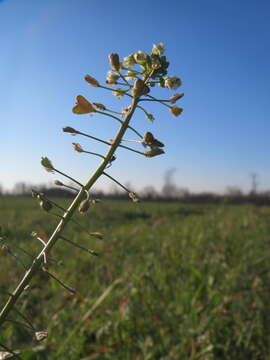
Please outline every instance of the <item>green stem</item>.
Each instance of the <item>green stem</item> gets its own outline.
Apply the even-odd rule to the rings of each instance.
[[[110,114],[104,113],[106,112],[99,111],[97,110],[96,112],[101,114],[112,118],[116,120],[122,124],[123,124],[123,120],[122,120],[115,116]],[[144,137],[135,129],[129,125],[128,128],[138,135],[141,139],[142,138]],[[137,107],[139,107],[138,104]]]
[[[116,183],[127,192],[130,193],[130,190],[128,189],[114,178],[107,173],[106,172],[102,172],[104,173],[102,174],[106,176]]]
[[[79,134],[92,139],[100,142],[110,146],[111,144],[111,143],[98,138],[91,135],[85,134],[87,133],[79,132],[77,133]]]
[[[155,98],[151,99],[147,99],[144,98],[140,99],[140,102],[143,101],[149,101],[164,102],[169,102],[169,103],[172,101],[165,99],[157,99]]]
[[[63,184],[62,187],[64,187],[77,192],[80,191],[74,187],[73,187],[69,185]]]
[[[141,109],[147,116],[148,114],[148,113],[142,106],[138,105],[137,107]]]
[[[131,89],[131,86],[127,80],[125,78],[120,72],[120,70],[118,73],[127,86],[129,86]]]
[[[105,157],[103,155],[93,152],[91,152],[83,150],[83,153],[85,153],[99,157],[104,159]]]
[[[171,108],[171,106],[170,106],[165,103],[164,102],[163,100],[159,100],[150,95],[145,95],[148,97],[153,101],[155,101],[159,102],[165,106],[169,108]],[[165,101],[167,101],[166,99]]]
[[[107,90],[112,91],[116,91],[116,89],[114,88],[109,88],[101,85],[98,87],[100,87]],[[126,91],[127,91],[129,90],[125,90],[125,95],[131,98],[133,98],[131,95],[126,93]]]
[[[62,239],[67,242],[80,249],[86,252],[91,254],[92,255],[98,256],[99,254],[93,250],[91,250],[81,246],[78,244],[62,236],[59,238]]]
[[[123,148],[128,150],[139,154],[144,156],[146,155],[142,152],[126,146],[124,145],[119,145],[119,147]]]
[[[83,185],[79,182],[73,178],[62,172],[54,168],[53,167],[53,171],[54,171],[67,178],[74,182],[81,187],[83,187]]]
[[[85,195],[85,190],[89,191],[103,173],[107,166],[110,162],[124,135],[128,127],[139,100],[139,98],[133,99],[128,113],[125,119],[122,123],[111,145],[103,160],[84,186],[80,190],[66,212],[61,219],[53,232],[46,245],[40,252],[34,260],[29,268],[24,275],[17,287],[7,301],[0,314],[0,326],[1,326],[11,311],[24,290],[36,273],[38,273],[43,262],[43,258],[44,254],[48,254],[54,246],[79,206]]]
[[[45,272],[52,278],[56,281],[63,287],[71,293],[76,295],[77,291],[64,283],[53,274],[48,271],[47,269],[43,268],[44,273]]]

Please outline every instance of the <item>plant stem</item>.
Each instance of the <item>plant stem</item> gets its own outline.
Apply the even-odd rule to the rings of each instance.
[[[103,174],[119,185],[121,187],[127,192],[130,193],[130,190],[128,189],[114,178],[105,172],[103,172]]]
[[[35,274],[39,271],[43,261],[44,254],[48,254],[50,250],[54,247],[57,241],[71,219],[74,213],[78,208],[85,195],[85,190],[89,191],[89,190],[95,183],[103,173],[106,167],[110,162],[116,150],[120,144],[125,133],[129,125],[129,123],[138,104],[139,98],[133,98],[130,109],[126,117],[123,121],[110,147],[103,160],[84,186],[80,185],[82,187],[69,207],[67,212],[63,216],[63,217],[59,222],[46,245],[33,261],[32,264],[26,272],[19,284],[7,301],[0,314],[0,326],[2,325],[14,306],[27,285],[28,285]]]
[[[102,111],[98,111],[98,109],[96,112],[109,117],[113,118],[122,124],[123,124],[123,120],[122,120],[115,116],[110,114],[108,114]],[[144,138],[143,137],[137,130],[130,126],[128,126],[128,128],[138,135],[140,138]],[[138,104],[137,107],[139,107]]]
[[[79,182],[73,178],[62,172],[54,168],[53,167],[53,171],[54,171],[67,178],[74,182],[81,187],[83,187],[83,185]]]
[[[104,156],[100,154],[93,152],[91,152],[83,150],[82,152],[85,153],[92,155],[95,155],[96,156],[104,159]]]
[[[165,106],[169,108],[170,108],[172,107],[168,105],[163,101],[165,100],[162,100],[157,99],[150,95],[145,95],[150,98],[149,101],[155,101],[159,102]],[[167,100],[166,100],[165,101],[171,102]]]

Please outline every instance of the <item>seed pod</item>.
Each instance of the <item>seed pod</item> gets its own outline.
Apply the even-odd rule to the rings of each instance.
[[[121,65],[119,59],[119,55],[116,53],[111,53],[110,55],[109,53],[109,58],[110,64],[113,70],[118,71],[120,70]]]
[[[93,102],[93,104],[97,109],[102,111],[106,110],[106,107],[102,104],[101,103],[97,103]]]
[[[62,128],[63,132],[66,132],[72,134],[70,135],[75,135],[79,132],[78,131],[71,127],[67,126],[67,127]]]
[[[84,213],[86,213],[89,208],[90,204],[89,200],[87,199],[85,200],[84,200],[80,203],[79,208],[79,212],[83,214]]]
[[[146,132],[142,141],[142,144],[145,146],[149,146],[153,148],[162,147],[164,147],[164,144],[155,138],[151,132]]]
[[[51,161],[46,157],[42,157],[41,160],[41,164],[45,169],[45,170],[49,172],[53,172],[54,168]]]
[[[54,183],[55,185],[60,186],[64,186],[64,185],[61,181],[57,180],[55,180]]]
[[[147,157],[152,157],[163,154],[165,152],[162,149],[158,148],[152,148],[150,151],[144,152],[144,155]]]
[[[183,110],[184,109],[175,105],[174,105],[170,108],[170,112],[175,116],[179,116],[182,112]]]
[[[85,98],[81,95],[78,95],[76,99],[77,100],[76,104],[72,109],[73,113],[78,114],[85,114],[89,113],[94,112],[96,111],[92,104]]]
[[[73,147],[73,149],[77,152],[81,152],[79,153],[83,152],[84,152],[84,151],[80,144],[78,143],[72,143]]]
[[[51,203],[48,201],[43,199],[43,201],[42,199],[39,203],[41,208],[46,211],[49,212],[52,208],[53,207]]]
[[[99,82],[94,78],[87,74],[87,76],[86,74],[84,78],[89,84],[90,85],[96,87],[100,86]]]
[[[178,93],[174,94],[172,97],[171,95],[170,101],[173,105],[177,100],[181,99],[184,95],[184,93],[178,94],[180,93]]]

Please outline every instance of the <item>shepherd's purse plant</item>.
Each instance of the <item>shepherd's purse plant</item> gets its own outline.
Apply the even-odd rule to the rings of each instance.
[[[69,291],[75,294],[76,290],[65,284],[55,275],[50,272],[50,252],[60,238],[96,257],[100,255],[94,250],[88,250],[70,238],[66,229],[69,222],[78,222],[74,218],[75,213],[85,214],[98,200],[92,198],[90,190],[100,177],[106,177],[118,185],[127,192],[127,196],[134,202],[139,202],[137,195],[109,173],[109,167],[113,165],[116,160],[115,152],[119,148],[134,152],[149,159],[164,154],[164,144],[149,131],[141,133],[132,122],[133,115],[137,110],[143,113],[149,121],[154,122],[154,117],[143,105],[149,103],[156,103],[167,108],[171,115],[179,116],[184,110],[175,103],[183,97],[184,93],[173,93],[169,98],[161,99],[150,94],[157,86],[171,90],[177,89],[181,84],[180,78],[168,75],[169,62],[164,54],[164,44],[154,45],[150,54],[143,51],[137,51],[120,60],[118,53],[109,53],[109,63],[111,68],[108,72],[104,84],[90,75],[85,75],[84,79],[90,86],[100,90],[108,91],[114,96],[120,99],[124,97],[130,99],[130,105],[117,111],[109,108],[103,103],[92,102],[81,95],[77,96],[75,106],[71,109],[75,115],[100,115],[108,117],[119,123],[119,129],[111,140],[105,140],[81,131],[69,126],[63,127],[62,131],[77,138],[83,137],[99,142],[107,146],[107,152],[103,155],[84,148],[79,142],[72,142],[74,151],[98,157],[102,160],[84,184],[58,168],[48,157],[42,157],[41,164],[46,171],[53,174],[58,174],[67,179],[68,183],[58,180],[53,181],[55,185],[64,188],[69,188],[77,193],[67,209],[61,206],[37,190],[31,191],[39,203],[41,210],[50,215],[59,217],[59,222],[46,242],[38,233],[33,232],[32,236],[37,239],[42,247],[41,251],[34,256],[30,266],[26,270],[16,289],[9,293],[9,297],[0,313],[0,327],[2,327],[11,312],[19,311],[15,306],[21,295],[30,284],[33,277],[41,271],[46,272],[53,279],[57,281]],[[33,328],[36,340],[40,341],[48,336],[47,331],[37,331]],[[93,229],[87,230],[90,237],[102,238],[103,234]],[[134,139],[124,139],[127,129],[134,134]],[[141,144],[141,149],[135,148],[125,142]],[[0,344],[4,350],[13,354],[4,344]],[[11,251],[6,244],[6,250]],[[22,320],[27,321],[22,315]],[[74,184],[70,186],[70,181]]]

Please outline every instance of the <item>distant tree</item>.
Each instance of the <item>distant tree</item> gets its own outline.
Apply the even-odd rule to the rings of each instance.
[[[141,192],[141,197],[143,198],[150,199],[154,199],[158,198],[159,194],[157,190],[156,190],[154,186],[150,185],[146,186],[145,186]]]
[[[166,171],[164,177],[164,184],[162,188],[162,196],[166,198],[173,198],[177,197],[177,193],[178,189],[173,180],[173,177],[176,171],[176,168],[171,168]]]
[[[258,174],[254,172],[250,174],[251,180],[251,186],[250,195],[255,195],[257,194],[258,186]]]
[[[12,192],[15,195],[22,195],[27,193],[29,189],[28,189],[27,185],[23,182],[17,182],[14,186]]]
[[[241,189],[237,186],[228,186],[226,189],[226,196],[231,197],[239,197],[243,196],[243,193]]]

